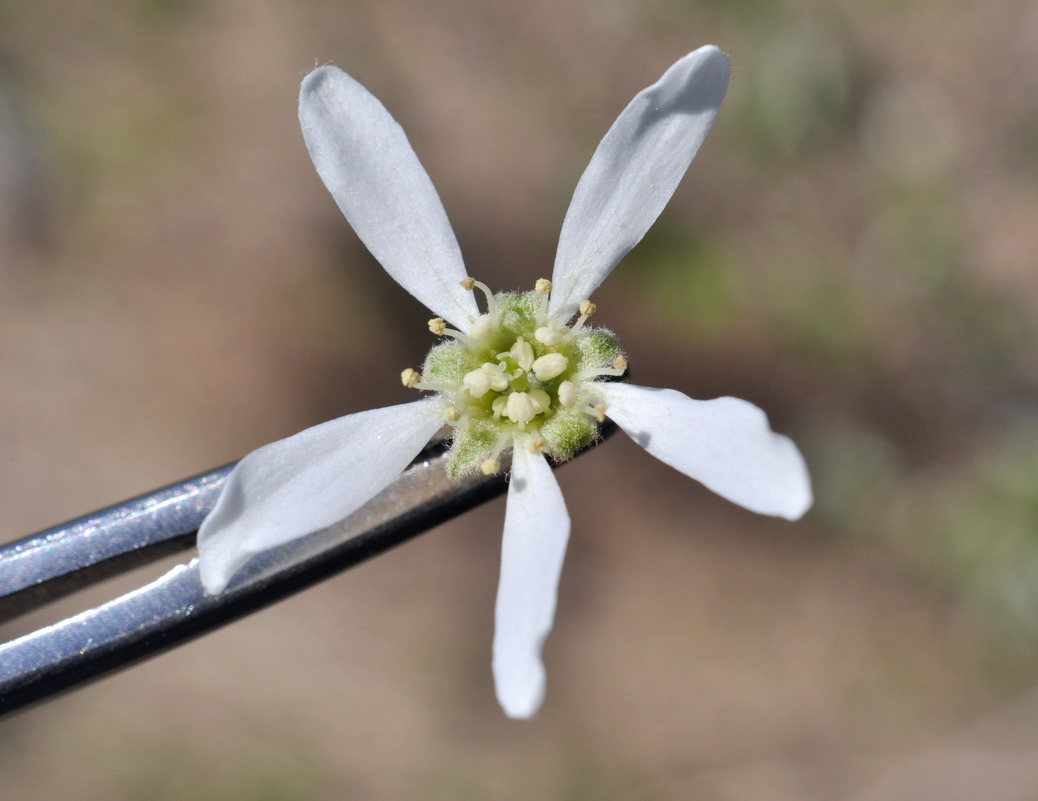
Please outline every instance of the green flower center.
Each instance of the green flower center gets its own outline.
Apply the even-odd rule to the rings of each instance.
[[[479,289],[487,298],[488,312],[477,319],[467,334],[449,329],[441,318],[429,321],[430,330],[448,340],[433,347],[426,358],[420,375],[410,368],[401,375],[405,385],[439,393],[446,402],[444,416],[454,433],[447,469],[452,477],[477,469],[489,474],[500,470],[499,455],[508,447],[525,447],[534,452],[544,452],[557,461],[565,461],[597,437],[605,409],[593,385],[604,377],[623,375],[628,362],[615,336],[607,330],[586,325],[595,308],[588,300],[581,304],[580,315],[572,325],[547,315],[550,283],[542,278],[533,292],[491,294],[487,286],[468,278],[463,284],[467,290]]]

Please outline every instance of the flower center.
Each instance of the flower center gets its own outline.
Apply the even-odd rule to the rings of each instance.
[[[478,318],[467,334],[448,328],[440,317],[429,322],[430,331],[447,340],[431,348],[420,374],[410,368],[401,375],[404,385],[438,393],[445,399],[444,418],[453,429],[453,442],[447,467],[452,477],[477,468],[489,474],[500,470],[498,458],[507,447],[523,447],[544,452],[557,461],[564,461],[596,438],[605,412],[594,386],[600,379],[623,375],[627,366],[626,357],[612,332],[586,324],[596,307],[587,300],[581,304],[579,317],[572,323],[548,315],[549,281],[540,279],[533,292],[492,294],[485,285],[470,278],[461,284],[467,289],[481,291],[487,300],[487,312]]]

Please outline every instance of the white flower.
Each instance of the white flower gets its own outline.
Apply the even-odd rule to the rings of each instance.
[[[299,115],[306,144],[317,171],[354,230],[389,274],[437,315],[428,326],[446,340],[432,349],[421,371],[404,370],[404,385],[433,392],[419,401],[345,416],[266,446],[246,456],[232,472],[216,505],[199,530],[200,573],[207,592],[217,594],[252,555],[336,523],[358,509],[396,477],[447,421],[455,431],[448,472],[499,471],[498,455],[512,449],[492,666],[500,703],[510,717],[529,717],[538,709],[546,687],[540,649],[551,627],[570,520],[546,455],[560,462],[594,439],[605,415],[653,455],[726,498],[753,511],[796,520],[811,504],[810,481],[801,455],[789,439],[771,432],[763,411],[735,397],[698,402],[678,392],[600,380],[623,375],[628,361],[612,333],[586,323],[595,310],[588,297],[657,219],[705,137],[725,93],[729,75],[727,58],[711,45],[688,54],[633,99],[606,134],[578,184],[564,222],[551,281],[539,280],[533,292],[495,295],[468,276],[442,204],[403,131],[378,100],[347,74],[330,65],[312,71],[301,84]],[[473,290],[484,293],[488,311],[480,313]]]

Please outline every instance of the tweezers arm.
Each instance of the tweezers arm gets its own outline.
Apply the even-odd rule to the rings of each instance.
[[[0,714],[10,712],[174,646],[263,607],[335,573],[377,555],[447,519],[502,493],[507,485],[504,476],[472,476],[452,481],[445,474],[442,455],[418,460],[388,488],[344,522],[257,556],[238,573],[223,594],[206,596],[198,578],[197,558],[178,566],[154,582],[110,602],[0,646]],[[221,478],[208,483],[222,484]]]
[[[226,477],[234,466],[230,464],[0,547],[0,624],[82,588],[141,565],[192,547],[198,527],[215,503]]]

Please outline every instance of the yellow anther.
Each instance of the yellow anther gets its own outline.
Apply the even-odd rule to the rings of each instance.
[[[584,299],[579,305],[579,310],[582,315],[589,317],[595,313],[597,309],[596,305],[588,299]]]
[[[553,284],[547,279],[541,278],[535,282],[535,291],[544,294],[550,293]]]
[[[592,411],[594,416],[599,423],[604,422],[605,418],[605,414],[606,408],[604,404],[598,404],[593,407]]]
[[[401,372],[401,381],[404,387],[410,388],[414,388],[421,378],[421,375],[415,370],[411,368],[407,368]]]
[[[446,325],[443,318],[436,317],[428,321],[429,330],[436,336],[443,336],[446,329]]]
[[[526,441],[526,447],[527,451],[533,454],[541,453],[545,444],[543,439],[538,435],[533,435]]]
[[[628,367],[628,363],[626,359],[623,355],[619,355],[613,360],[612,364],[613,368],[622,371],[626,371]]]
[[[501,468],[500,462],[494,459],[487,459],[481,463],[480,471],[485,475],[493,475],[499,472]]]
[[[449,423],[454,423],[459,421],[461,416],[457,409],[453,407],[446,407],[443,412],[443,419]]]
[[[466,290],[471,291],[474,287],[476,282],[474,278],[470,277],[466,277],[465,279],[460,282],[460,286]]]

